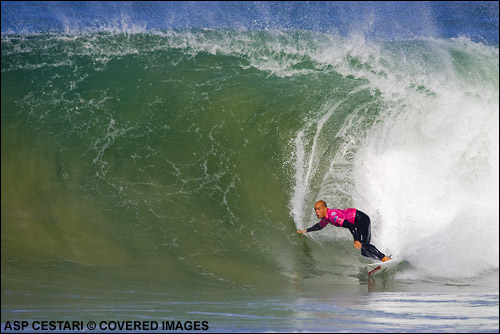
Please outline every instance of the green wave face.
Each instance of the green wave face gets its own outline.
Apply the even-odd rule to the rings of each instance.
[[[464,39],[423,39],[375,43],[358,37],[342,38],[327,34],[299,31],[246,31],[220,29],[212,30],[172,30],[163,32],[2,35],[2,247],[2,273],[8,284],[34,276],[48,280],[66,276],[83,284],[96,281],[123,282],[138,280],[181,287],[209,285],[235,287],[280,286],[294,277],[334,272],[342,276],[356,274],[362,259],[352,246],[348,231],[331,227],[304,239],[294,231],[317,223],[312,208],[315,201],[324,198],[331,207],[357,207],[371,215],[373,242],[382,250],[395,252],[418,268],[431,252],[442,252],[456,264],[443,272],[440,260],[430,266],[433,274],[456,276],[461,264],[472,262],[464,253],[472,253],[486,241],[497,246],[472,268],[470,275],[498,268],[498,49]],[[470,219],[483,222],[492,233],[470,227]],[[447,247],[440,250],[437,239]],[[442,230],[450,231],[443,240]]]

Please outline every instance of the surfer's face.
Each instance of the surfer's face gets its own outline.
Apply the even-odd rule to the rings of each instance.
[[[325,218],[327,211],[327,207],[325,206],[321,203],[316,203],[314,207],[315,211],[316,214],[318,219],[321,219]]]

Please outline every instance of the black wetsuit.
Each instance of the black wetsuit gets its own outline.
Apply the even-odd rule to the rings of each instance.
[[[382,253],[374,246],[370,244],[371,234],[371,230],[370,226],[371,222],[369,216],[359,210],[356,210],[356,214],[354,224],[350,222],[346,219],[343,223],[342,227],[348,228],[352,235],[355,241],[358,241],[362,244],[361,253],[363,256],[380,260],[386,255]],[[315,231],[323,229],[327,225],[320,222],[307,229],[307,232]]]

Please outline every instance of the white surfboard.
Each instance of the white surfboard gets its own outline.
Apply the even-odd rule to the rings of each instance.
[[[379,274],[397,265],[398,261],[391,259],[391,260],[384,262],[379,262],[368,264],[367,265],[368,276],[372,276],[376,274]]]

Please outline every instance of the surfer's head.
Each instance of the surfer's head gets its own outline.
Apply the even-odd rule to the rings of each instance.
[[[326,217],[327,209],[327,205],[325,201],[321,200],[317,202],[316,202],[314,206],[314,209],[318,219],[322,219]]]

